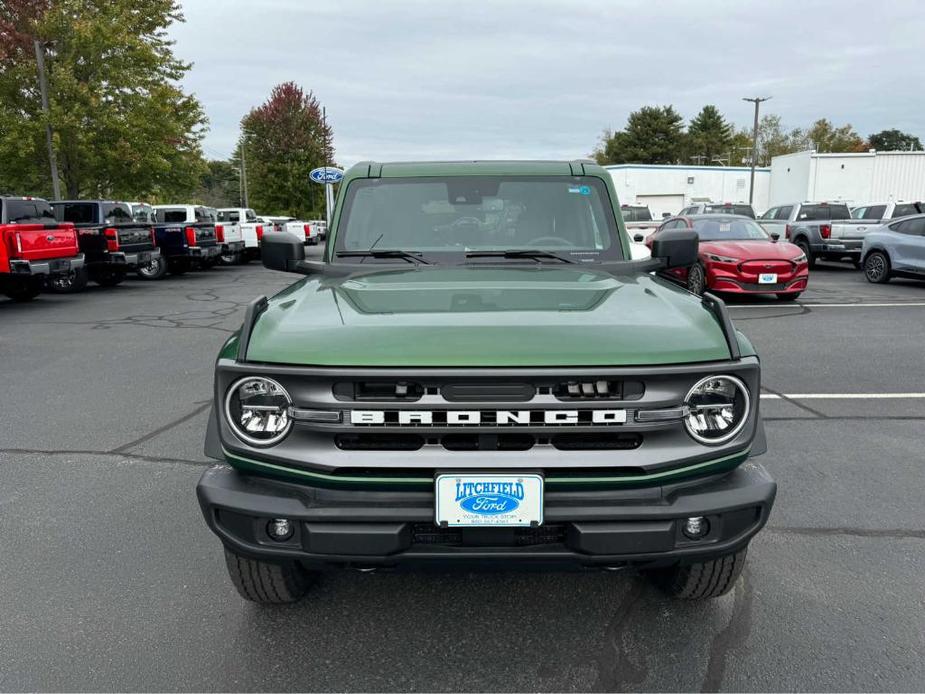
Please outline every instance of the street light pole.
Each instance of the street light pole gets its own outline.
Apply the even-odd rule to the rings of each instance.
[[[754,114],[753,137],[751,163],[749,198],[749,204],[751,205],[753,201],[756,161],[757,161],[758,143],[759,107],[760,103],[768,100],[772,97],[757,97],[753,98],[743,98],[743,100],[754,103]]]
[[[41,96],[42,108],[45,120],[46,137],[54,200],[61,200],[60,187],[56,157],[53,145],[53,136],[50,118],[50,113],[45,70],[45,47],[41,41],[35,40],[34,45],[36,57],[39,87]]]

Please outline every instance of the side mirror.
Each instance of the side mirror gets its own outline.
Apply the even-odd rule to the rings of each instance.
[[[633,240],[638,243],[640,243],[644,241],[644,235],[640,233],[638,233],[634,235]]]
[[[297,265],[306,258],[303,242],[292,234],[284,232],[275,233],[264,235],[261,244],[261,254],[263,265],[269,269],[287,272],[298,272]]]
[[[777,232],[771,232],[770,235],[771,239],[775,242],[777,242],[780,238],[780,234]]]
[[[660,232],[654,239],[652,245],[652,257],[664,260],[666,269],[691,266],[698,261],[699,237],[695,231],[688,229],[671,229]]]

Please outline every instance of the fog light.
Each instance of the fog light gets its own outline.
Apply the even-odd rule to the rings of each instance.
[[[294,526],[288,519],[274,519],[268,522],[267,528],[267,532],[271,539],[280,542],[286,541],[291,538],[294,532]]]
[[[709,531],[709,523],[706,518],[697,516],[686,519],[682,528],[683,534],[688,538],[694,540],[703,538]]]

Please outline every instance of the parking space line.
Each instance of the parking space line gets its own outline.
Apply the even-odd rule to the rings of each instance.
[[[786,394],[764,393],[760,395],[760,399],[775,400],[825,399],[925,399],[925,393],[918,393],[910,392],[908,393],[804,393]]]
[[[866,303],[846,303],[802,303],[782,304],[778,303],[756,304],[727,304],[729,309],[750,309],[771,308],[775,309],[788,308],[848,308],[861,307],[865,308],[880,307],[925,307],[925,302],[888,302]]]

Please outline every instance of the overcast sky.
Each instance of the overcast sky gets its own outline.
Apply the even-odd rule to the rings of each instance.
[[[195,64],[183,84],[203,102],[211,127],[203,145],[208,158],[225,158],[234,149],[241,117],[265,100],[274,85],[291,79],[317,95],[333,127],[337,162],[348,165],[363,159],[576,158],[590,153],[604,128],[622,128],[629,112],[643,105],[673,104],[689,121],[703,104],[714,103],[734,124],[751,124],[752,106],[741,101],[742,96],[773,96],[762,111],[778,113],[787,127],[804,127],[819,117],[853,125],[863,137],[892,126],[925,138],[924,9],[921,0],[749,1],[588,0],[182,0],[186,23],[171,28],[178,56]]]

